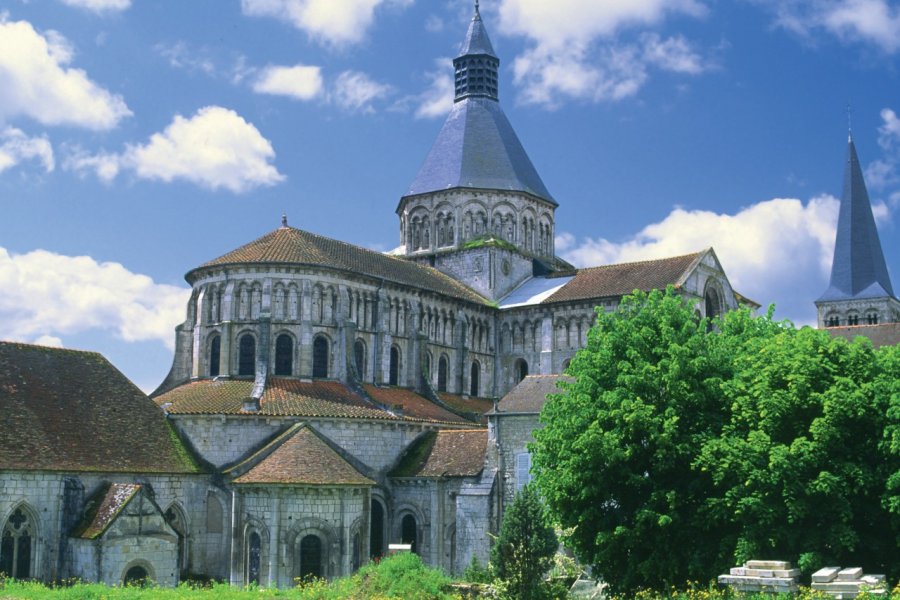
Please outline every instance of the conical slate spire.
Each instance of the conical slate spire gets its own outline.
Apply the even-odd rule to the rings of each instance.
[[[845,168],[843,193],[840,207],[830,285],[819,301],[887,297],[894,296],[871,206],[852,136],[848,140],[848,156]]]
[[[494,51],[476,3],[475,13],[471,22],[458,56],[453,61],[455,72],[455,103],[470,97],[485,97],[498,101],[498,82],[499,60]]]

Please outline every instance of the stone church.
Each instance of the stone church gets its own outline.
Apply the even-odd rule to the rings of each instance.
[[[406,544],[428,564],[458,573],[474,558],[484,563],[507,502],[530,477],[527,444],[543,399],[585,340],[598,308],[614,310],[624,294],[673,286],[706,317],[751,303],[733,290],[713,250],[650,261],[576,269],[554,254],[556,201],[541,179],[498,102],[498,61],[477,8],[455,63],[455,103],[421,168],[397,206],[401,245],[385,255],[289,226],[286,216],[279,227],[186,273],[192,292],[184,321],[176,329],[176,350],[169,375],[149,399],[98,354],[0,342],[0,534],[0,570],[15,577],[53,580],[72,577],[114,583],[149,577],[168,586],[189,575],[216,578],[240,585],[289,586],[298,578],[346,576],[394,543]]]

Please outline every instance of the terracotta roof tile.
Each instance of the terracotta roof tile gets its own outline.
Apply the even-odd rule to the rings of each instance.
[[[324,380],[301,381],[296,379],[272,377],[267,381],[266,388],[260,401],[260,410],[251,413],[243,411],[243,400],[250,396],[253,385],[251,380],[201,380],[185,384],[157,397],[155,401],[170,414],[216,414],[282,416],[317,418],[348,418],[419,421],[459,424],[472,423],[442,408],[406,388],[381,388],[370,384],[363,387],[374,402],[358,394],[340,382]],[[389,407],[396,406],[400,409],[395,415],[374,403]]]
[[[391,477],[454,477],[477,476],[483,470],[487,443],[487,432],[484,428],[472,430],[446,430],[425,433],[415,440],[405,452],[398,465],[390,474]]]
[[[356,486],[375,486],[375,482],[360,473],[345,460],[309,427],[300,425],[285,438],[281,437],[272,443],[280,445],[248,471],[233,481],[238,484],[325,485]],[[264,448],[258,454],[266,452],[270,449]]]
[[[196,272],[208,267],[241,264],[283,264],[316,266],[345,271],[368,276],[418,288],[479,304],[487,304],[486,300],[467,286],[433,268],[422,265],[294,228],[284,226],[220,257],[206,263],[188,273],[185,278],[190,282]]]
[[[577,271],[573,280],[544,300],[543,303],[584,300],[607,297],[615,297],[627,295],[635,290],[648,291],[656,289],[664,289],[669,285],[679,285],[696,261],[701,257],[702,253],[694,253],[687,255],[654,260],[601,266],[581,269]]]
[[[558,381],[574,381],[570,376],[554,374],[552,375],[528,375],[502,398],[498,404],[498,408],[496,412],[492,410],[489,415],[508,413],[528,413],[539,414],[545,402],[547,394],[563,392],[557,386]]]
[[[141,485],[135,484],[111,483],[103,486],[87,502],[85,512],[85,518],[73,533],[73,537],[85,539],[94,539],[102,535],[122,510],[141,490]]]
[[[438,392],[437,395],[443,402],[457,412],[467,413],[483,415],[493,408],[493,400],[486,398],[464,397],[460,395],[446,392]],[[481,420],[486,424],[486,419]]]
[[[376,401],[386,406],[399,408],[404,416],[412,419],[448,423],[467,424],[471,425],[471,422],[433,403],[409,389],[398,387],[380,387],[370,384],[364,384],[363,387],[367,394]]]
[[[163,414],[153,402],[100,354],[96,353],[5,342],[0,342],[0,412],[3,422],[0,432],[0,469],[170,473],[197,472],[196,465]]]

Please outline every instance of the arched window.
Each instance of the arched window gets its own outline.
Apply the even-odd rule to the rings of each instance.
[[[516,383],[521,382],[528,374],[528,363],[523,359],[518,359],[515,364],[515,369]]]
[[[209,373],[210,377],[215,377],[219,376],[220,372],[221,339],[220,335],[215,335],[210,342],[209,363]]]
[[[312,376],[318,378],[324,378],[328,377],[329,356],[329,341],[323,336],[319,336],[315,338],[313,345],[313,371]]]
[[[480,365],[477,361],[473,361],[471,366],[470,377],[470,396],[475,397],[479,396],[480,384]]]
[[[247,574],[246,578],[247,584],[260,584],[261,560],[261,537],[258,532],[252,531],[248,537],[246,553]]]
[[[448,361],[446,355],[440,355],[438,367],[438,391],[443,392],[447,391],[448,372],[449,368]]]
[[[401,521],[401,544],[410,544],[412,553],[417,553],[417,533],[418,529],[415,517],[411,514],[406,514]]]
[[[276,338],[275,371],[275,375],[291,376],[293,369],[293,341],[290,335],[282,334]]]
[[[297,576],[302,579],[311,577],[320,578],[324,577],[323,567],[322,544],[321,538],[313,534],[309,534],[302,538],[299,545],[299,569],[296,570]]]
[[[399,385],[400,359],[400,350],[395,346],[393,346],[390,351],[389,376],[389,385]]]
[[[838,327],[840,324],[840,319],[838,315],[831,314],[826,319],[826,327]]]
[[[185,516],[179,506],[173,503],[165,512],[165,520],[170,525],[177,535],[178,545],[177,566],[179,573],[184,572],[186,568],[186,537],[187,529]]]
[[[238,376],[251,376],[255,374],[255,367],[256,345],[255,339],[252,334],[247,333],[242,336],[239,341],[239,353]]]
[[[383,556],[384,552],[384,509],[380,501],[373,498],[371,502],[370,529],[370,558],[377,558]]]
[[[32,575],[32,565],[35,534],[35,525],[29,514],[21,508],[17,508],[8,519],[2,531],[2,539],[0,539],[0,572],[16,579],[29,579]]]
[[[878,323],[878,314],[873,312],[871,312],[866,315],[866,323],[869,325],[877,325]]]
[[[354,360],[358,376],[360,380],[365,380],[365,363],[366,351],[365,344],[362,339],[357,339],[354,344]]]
[[[722,310],[720,297],[715,288],[709,287],[705,295],[705,305],[706,317],[711,319],[721,314]]]
[[[854,313],[852,314],[848,314],[847,320],[847,324],[850,326],[854,326],[859,325],[859,315]]]

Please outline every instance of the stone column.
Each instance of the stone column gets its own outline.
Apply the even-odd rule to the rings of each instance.
[[[231,559],[230,574],[230,584],[236,586],[243,586],[244,582],[243,569],[242,542],[240,517],[242,510],[242,504],[240,495],[237,489],[232,492]]]
[[[540,374],[548,374],[552,373],[553,367],[553,361],[554,333],[552,316],[547,315],[542,318],[541,329],[541,343],[540,366]]]
[[[282,517],[282,491],[277,489],[272,492],[272,512],[270,516],[272,525],[270,533],[269,550],[269,581],[271,586],[276,587],[281,587],[280,550],[280,532]]]

